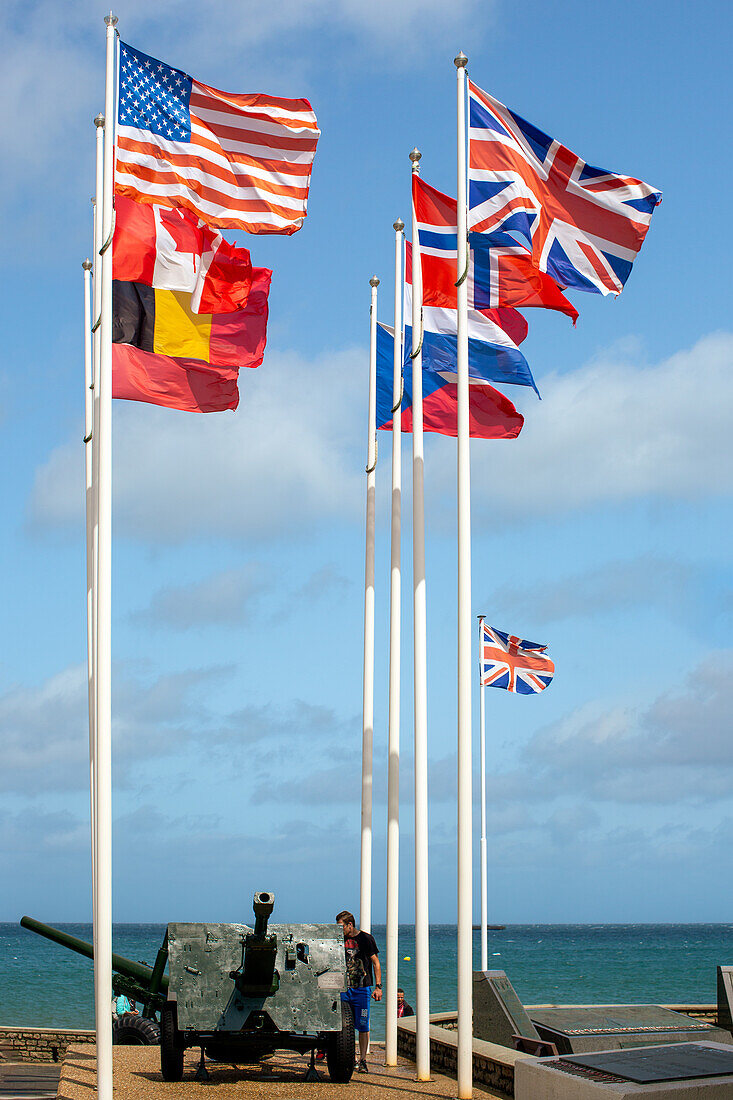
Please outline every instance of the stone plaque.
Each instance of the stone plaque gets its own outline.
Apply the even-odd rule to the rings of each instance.
[[[512,1035],[516,1034],[526,1038],[539,1039],[539,1036],[505,972],[498,971],[473,972],[473,1017],[475,1038],[513,1048]]]
[[[730,1076],[733,1084],[733,1050],[722,1050],[718,1047],[695,1043],[683,1043],[656,1047],[580,1055],[565,1056],[564,1060],[573,1064],[612,1075],[641,1084],[666,1081],[682,1081],[705,1077]]]
[[[733,1043],[729,1033],[710,1024],[658,1005],[606,1005],[532,1009],[532,1020],[542,1039],[555,1043],[560,1054],[613,1050],[645,1045],[706,1040],[722,1043]]]

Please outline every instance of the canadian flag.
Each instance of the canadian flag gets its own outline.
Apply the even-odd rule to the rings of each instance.
[[[161,289],[191,293],[191,312],[205,314],[232,313],[245,307],[252,284],[252,267],[249,250],[232,245],[189,211],[139,203],[118,193],[115,198],[115,226],[113,242],[113,280],[134,282]]]

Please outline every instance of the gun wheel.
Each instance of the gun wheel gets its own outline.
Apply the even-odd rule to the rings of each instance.
[[[181,1081],[183,1076],[184,1049],[177,1026],[177,1005],[172,1002],[167,1002],[161,1010],[160,1033],[161,1061],[161,1071],[164,1081]]]
[[[355,1033],[353,1017],[351,1007],[345,1002],[341,1002],[342,1018],[342,1030],[331,1037],[326,1048],[326,1056],[329,1076],[333,1083],[348,1083],[353,1075],[355,1064]]]
[[[160,1041],[160,1030],[156,1021],[140,1016],[124,1015],[115,1019],[112,1026],[112,1039],[113,1045],[157,1045]]]

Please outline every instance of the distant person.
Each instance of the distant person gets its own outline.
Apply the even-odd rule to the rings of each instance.
[[[126,1015],[139,1015],[139,1013],[135,1006],[135,1002],[128,999],[125,995],[122,994],[117,997],[115,1004],[115,1014],[119,1017]]]
[[[414,1010],[406,1001],[404,995],[404,990],[398,987],[397,994],[397,1018],[414,1016]]]
[[[381,969],[376,942],[370,934],[357,929],[354,915],[348,911],[341,911],[335,919],[343,926],[345,946],[348,988],[347,992],[341,994],[341,999],[351,1005],[354,1018],[354,1025],[359,1037],[360,1058],[356,1072],[369,1073],[366,1058],[369,1042],[369,1023],[371,998],[380,1002],[382,998]]]

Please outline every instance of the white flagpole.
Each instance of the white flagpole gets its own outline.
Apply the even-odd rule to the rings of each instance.
[[[102,244],[104,145],[104,115],[100,113],[94,119],[96,131],[96,174],[94,212],[93,300],[92,349],[92,388],[93,392],[92,425],[92,490],[91,495],[92,517],[92,612],[93,760],[92,874],[93,886],[93,941],[96,946],[97,927],[96,900],[97,887],[96,880],[97,801],[98,797],[97,708],[98,622],[98,531],[99,504],[98,496],[99,478],[99,432],[98,427],[100,419],[99,386],[101,335],[101,262],[100,251]]]
[[[87,258],[82,265],[84,273],[84,367],[85,403],[85,484],[86,540],[88,696],[90,813],[91,837],[92,894],[94,907],[95,857],[94,845],[96,786],[95,777],[96,765],[95,722],[96,699],[94,669],[95,662],[94,593],[95,588],[94,547],[94,494],[92,443],[93,433],[93,374],[92,351],[92,261]],[[93,918],[93,940],[96,933],[96,922]]]
[[[360,929],[371,932],[372,865],[373,743],[374,667],[375,542],[376,436],[376,350],[377,290],[380,280],[374,275],[371,279],[369,379],[368,386],[368,421],[365,572],[364,623],[362,774],[361,823]]]
[[[457,716],[458,806],[457,883],[458,889],[458,1028],[457,1071],[459,1100],[466,1100],[472,1096],[472,770],[471,748],[471,528],[470,505],[470,443],[466,266],[467,261],[466,144],[465,121],[465,69],[468,60],[461,52],[455,59],[457,74],[457,423],[458,581],[458,709]]]
[[[397,1066],[397,1015],[399,908],[399,802],[401,623],[401,442],[402,359],[403,355],[402,328],[402,254],[404,223],[399,219],[392,224],[395,231],[394,342],[393,374],[391,545],[389,664],[387,875],[386,977],[385,988],[386,1005],[385,1066]]]
[[[110,13],[106,18],[106,66],[104,156],[102,222],[102,293],[99,392],[98,451],[99,455],[98,518],[97,733],[97,792],[96,889],[97,943],[95,962],[97,1073],[97,1100],[112,1100],[112,1039],[110,1018],[112,991],[112,964],[111,741],[111,443],[112,321],[112,248],[114,185],[114,124],[116,17]]]
[[[480,851],[481,889],[481,971],[488,971],[488,940],[487,931],[488,911],[487,894],[488,890],[487,881],[487,849],[486,826],[486,769],[485,746],[485,688],[482,682],[482,649],[484,616],[479,614],[478,619],[479,639],[479,663],[480,723],[480,761],[481,783],[481,828]]]
[[[417,218],[413,201],[412,208],[412,414],[413,474],[413,591],[414,613],[414,759],[415,871],[416,1071],[417,1081],[430,1081],[429,991],[428,823],[427,728],[426,591],[425,552],[423,418],[422,389],[422,285]],[[419,175],[420,152],[415,148],[410,155],[413,176]]]

